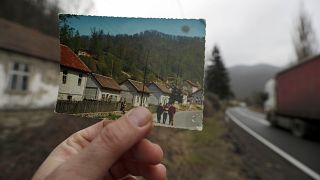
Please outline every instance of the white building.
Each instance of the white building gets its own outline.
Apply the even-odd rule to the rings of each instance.
[[[191,103],[197,104],[201,104],[199,105],[203,104],[204,96],[204,94],[203,89],[200,89],[191,94],[190,100],[191,98]]]
[[[119,85],[113,78],[93,73],[89,76],[85,90],[85,99],[92,100],[106,101],[110,101],[114,102],[116,101],[120,101],[121,96],[120,95],[121,89]]]
[[[132,104],[134,107],[142,105],[141,104],[146,107],[149,105],[148,102],[148,98],[150,94],[150,93],[149,89],[145,86],[144,87],[142,82],[141,82],[129,79],[125,81],[121,83],[120,82],[121,92],[121,96],[125,99],[127,103],[132,103]]]
[[[182,105],[187,105],[188,103],[188,93],[184,91],[182,91]]]
[[[59,87],[58,100],[83,101],[84,97],[84,91],[86,86],[88,75],[91,71],[80,59],[70,48],[66,46],[61,44],[60,47],[60,59],[61,57],[60,64]]]
[[[33,29],[28,28],[10,21],[5,20],[0,18],[0,110],[15,110],[42,109],[53,108],[57,99],[58,85],[59,61],[59,40],[55,38],[45,35]]]
[[[189,95],[197,91],[200,87],[200,85],[189,80],[185,80],[183,83],[183,89],[181,90],[188,92],[188,96]]]
[[[150,91],[149,103],[155,105],[157,105],[161,103],[162,105],[168,103],[169,103],[170,94],[171,94],[170,90],[165,86],[165,84],[158,82],[153,82],[147,86]]]

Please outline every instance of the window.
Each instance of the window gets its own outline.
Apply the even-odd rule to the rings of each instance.
[[[28,89],[30,72],[28,64],[21,63],[17,63],[17,62],[13,64],[10,74],[10,79],[8,89],[14,91],[27,91]]]
[[[139,96],[136,96],[136,101],[138,104],[140,100]]]
[[[102,94],[102,99],[104,102],[105,98],[105,94]]]
[[[82,78],[83,75],[81,74],[79,74],[78,82],[78,86],[81,86]]]
[[[68,71],[67,70],[63,70],[63,74],[62,81],[63,84],[66,84]]]
[[[67,99],[70,101],[72,101],[72,96],[70,95],[66,97],[68,98]]]

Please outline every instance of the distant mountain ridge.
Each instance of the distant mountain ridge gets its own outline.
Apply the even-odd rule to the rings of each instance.
[[[235,95],[238,99],[242,99],[247,98],[253,95],[253,93],[258,92],[264,91],[264,87],[266,82],[282,69],[281,67],[265,64],[258,64],[256,65],[239,65],[228,68],[229,71],[230,81],[231,88]]]

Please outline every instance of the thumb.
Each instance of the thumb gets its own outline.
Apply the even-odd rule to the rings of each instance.
[[[92,142],[89,146],[88,146],[80,153],[64,165],[70,177],[77,179],[98,179],[104,177],[110,167],[127,151],[146,136],[152,128],[152,116],[149,110],[142,107],[137,108],[133,109],[119,119],[109,124],[102,129],[100,133]]]

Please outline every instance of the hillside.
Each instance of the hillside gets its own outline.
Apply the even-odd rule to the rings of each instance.
[[[264,64],[260,64],[252,66],[247,66],[243,65],[235,66],[228,68],[231,81],[230,83],[232,90],[237,98],[243,99],[247,97],[249,97],[255,92],[259,92],[264,90],[264,86],[267,81],[268,80],[274,76],[275,74],[281,70],[281,68],[275,66]]]
[[[97,73],[109,76],[113,76],[117,81],[121,81],[128,77],[123,72],[131,75],[133,79],[142,81],[144,77],[144,70],[147,60],[148,62],[147,80],[150,81],[160,78],[165,80],[171,77],[178,78],[178,82],[184,80],[189,79],[196,82],[202,83],[203,76],[204,56],[204,46],[205,42],[204,38],[179,36],[168,35],[154,30],[147,31],[132,35],[115,35],[105,34],[101,31],[93,32],[91,36],[81,36],[78,38],[76,43],[78,46],[71,46],[75,43],[70,43],[71,47],[75,52],[79,49],[86,49],[91,51],[94,55],[94,59],[82,58],[83,60],[88,66],[90,68]]]

